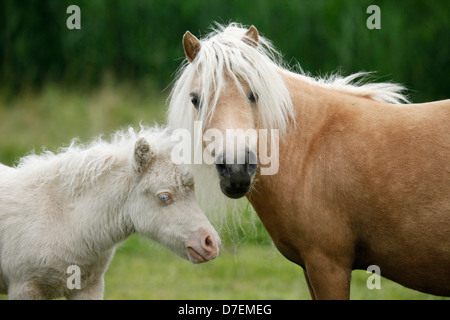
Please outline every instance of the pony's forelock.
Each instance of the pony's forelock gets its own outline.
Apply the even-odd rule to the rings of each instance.
[[[201,40],[201,49],[192,63],[183,63],[177,73],[177,79],[170,95],[168,121],[171,128],[185,128],[192,129],[194,119],[201,120],[206,126],[213,115],[221,90],[225,86],[226,75],[233,79],[240,91],[244,94],[241,84],[242,79],[249,85],[250,89],[258,95],[259,99],[258,107],[261,127],[279,129],[282,133],[286,132],[290,120],[294,118],[293,107],[290,95],[279,72],[281,60],[279,53],[274,49],[270,41],[260,35],[257,47],[253,46],[242,40],[247,30],[235,22],[225,27],[217,23],[211,33]],[[198,119],[189,98],[192,83],[195,78],[198,82],[200,91],[198,92],[202,106]]]

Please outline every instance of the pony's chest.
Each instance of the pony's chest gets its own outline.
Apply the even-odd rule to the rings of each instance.
[[[300,265],[303,265],[303,259],[301,253],[303,249],[302,244],[306,243],[302,239],[306,232],[302,230],[302,216],[294,201],[279,203],[274,201],[274,197],[262,197],[262,201],[252,201],[253,206],[264,226],[268,232],[278,250],[288,259]]]

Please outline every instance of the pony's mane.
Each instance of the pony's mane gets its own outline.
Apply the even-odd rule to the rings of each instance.
[[[329,89],[345,92],[354,95],[369,98],[376,101],[394,104],[409,103],[407,96],[402,93],[406,91],[406,88],[400,84],[388,82],[370,83],[369,81],[372,76],[373,72],[358,72],[345,77],[339,73],[335,73],[324,77],[313,77],[306,73],[299,67],[298,67],[301,71],[297,74],[290,72],[292,74],[296,77],[310,83],[316,84]]]
[[[39,154],[31,154],[21,158],[16,167],[18,174],[29,181],[33,181],[36,185],[43,186],[56,179],[73,194],[89,187],[104,173],[111,169],[112,165],[119,161],[128,160],[133,153],[136,141],[141,137],[145,137],[152,147],[152,151],[158,152],[169,145],[170,139],[165,129],[141,126],[140,130],[138,131],[131,127],[125,130],[120,130],[113,133],[107,141],[100,135],[87,144],[81,144],[78,139],[73,139],[69,146],[59,148],[56,153],[46,150]]]
[[[201,47],[195,59],[190,63],[185,59],[178,70],[175,83],[171,92],[168,114],[169,126],[173,128],[185,128],[192,129],[193,121],[202,120],[204,125],[212,117],[221,89],[223,88],[226,74],[234,80],[238,87],[242,90],[240,81],[244,80],[259,97],[258,105],[261,127],[279,129],[281,134],[285,133],[290,119],[294,118],[294,111],[290,95],[279,71],[289,72],[309,83],[313,83],[329,89],[337,90],[383,102],[395,104],[409,101],[402,92],[406,89],[399,84],[389,83],[366,83],[370,73],[366,72],[360,72],[344,77],[337,73],[326,77],[312,77],[304,72],[298,65],[294,67],[300,72],[294,72],[283,62],[281,54],[276,50],[268,39],[260,35],[258,45],[254,47],[243,41],[247,28],[237,23],[232,23],[226,26],[216,23],[211,32],[201,39]],[[195,76],[200,81],[200,102],[208,101],[207,108],[204,102],[198,119],[195,114],[194,109],[190,104],[190,87]],[[210,96],[213,91],[215,96]]]

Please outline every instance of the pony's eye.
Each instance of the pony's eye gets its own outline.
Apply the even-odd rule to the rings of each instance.
[[[256,104],[258,100],[258,95],[253,92],[250,92],[249,97],[248,95],[248,100],[251,102],[249,103]]]
[[[173,200],[171,194],[168,192],[162,192],[157,195],[157,199],[158,199],[160,203],[165,204],[169,204],[173,202]]]
[[[195,93],[191,93],[190,95],[191,101],[195,108],[198,110],[200,105],[200,100],[197,94]]]

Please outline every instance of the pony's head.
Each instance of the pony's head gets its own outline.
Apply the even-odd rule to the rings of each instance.
[[[260,163],[258,144],[261,130],[279,130],[281,135],[286,131],[290,118],[293,118],[293,108],[289,93],[279,71],[279,65],[273,61],[278,60],[278,53],[274,50],[269,41],[259,35],[254,25],[247,29],[233,23],[226,27],[219,26],[209,35],[201,41],[189,32],[184,33],[183,43],[186,59],[179,72],[179,77],[172,91],[168,117],[169,125],[173,128],[185,128],[193,132],[195,121],[199,121],[202,134],[200,143],[194,144],[205,150],[214,161],[222,192],[230,198],[240,198],[250,190]]]
[[[186,166],[173,164],[170,157],[170,145],[165,138],[161,144],[161,139],[153,143],[144,137],[140,137],[136,142],[130,160],[129,166],[132,178],[130,184],[130,195],[126,207],[126,214],[137,232],[155,240],[167,247],[180,256],[189,260],[194,263],[205,262],[216,257],[219,253],[220,239],[216,231],[200,208],[195,198],[193,177]]]

